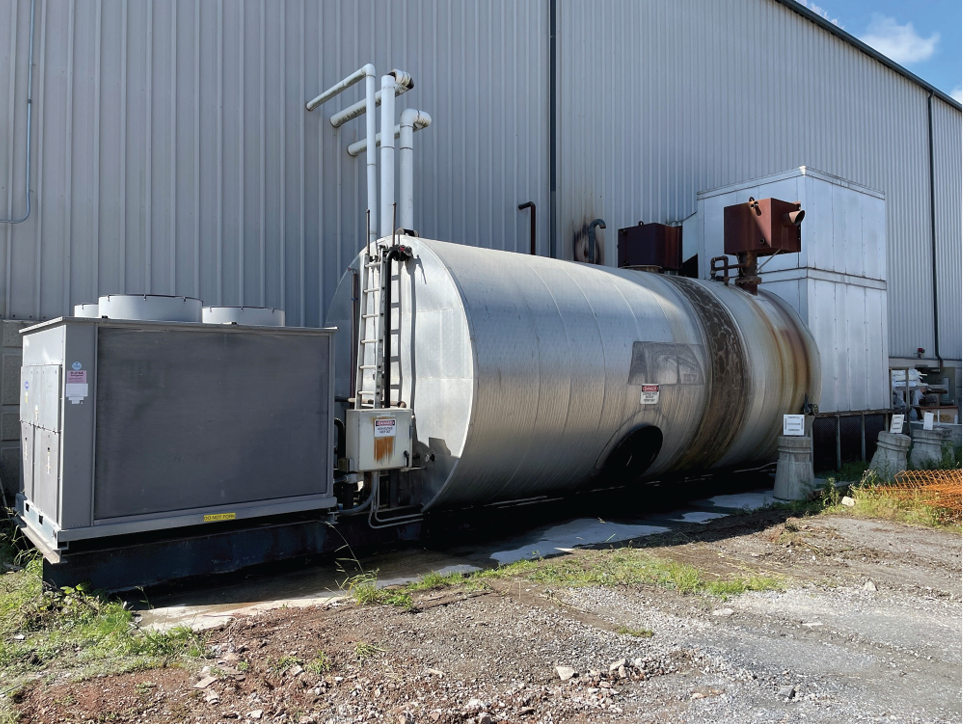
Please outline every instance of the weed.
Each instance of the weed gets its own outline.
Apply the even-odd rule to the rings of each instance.
[[[442,574],[433,570],[416,581],[408,584],[405,588],[410,591],[417,591],[428,590],[447,587],[457,585],[465,581],[465,574],[458,572],[454,572],[447,574]]]
[[[639,629],[622,626],[617,629],[617,633],[631,636],[637,638],[649,638],[653,636],[654,632],[648,629]]]
[[[249,662],[243,660],[238,662],[236,667],[239,672],[245,672],[249,670],[250,666]]]
[[[410,594],[393,588],[379,588],[377,584],[377,570],[358,574],[347,579],[342,585],[357,604],[362,606],[377,604],[390,605],[409,610],[413,608],[413,600]]]
[[[305,669],[309,672],[319,676],[330,671],[333,667],[333,663],[328,655],[323,651],[319,651],[316,657],[311,661],[306,664]]]
[[[355,647],[355,654],[359,661],[364,661],[380,653],[384,653],[385,649],[379,647],[373,644],[365,642],[358,642]]]
[[[271,670],[276,674],[281,674],[285,671],[297,665],[301,665],[303,662],[295,656],[287,655],[282,656],[270,666]]]

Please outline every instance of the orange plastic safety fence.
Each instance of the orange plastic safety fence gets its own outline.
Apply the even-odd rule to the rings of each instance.
[[[876,487],[890,495],[901,498],[912,498],[930,506],[942,509],[958,517],[963,513],[963,472],[960,468],[949,470],[907,470],[896,474],[894,483]]]

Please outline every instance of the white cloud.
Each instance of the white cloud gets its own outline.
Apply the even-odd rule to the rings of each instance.
[[[814,12],[838,27],[843,28],[843,27],[839,22],[838,18],[829,18],[829,12],[820,6],[808,0],[795,0],[800,4]]]
[[[951,90],[950,96],[957,101],[963,103],[963,87],[957,86],[952,92]]]
[[[934,33],[927,38],[920,37],[911,22],[901,25],[893,18],[874,13],[868,27],[861,40],[898,63],[909,64],[928,60],[934,53],[940,37],[940,33]]]

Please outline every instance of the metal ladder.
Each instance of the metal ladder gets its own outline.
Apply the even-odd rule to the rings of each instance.
[[[363,271],[361,277],[361,291],[358,338],[359,342],[357,358],[358,364],[354,405],[356,409],[382,407],[384,372],[382,368],[383,352],[383,338],[382,326],[386,313],[381,283],[384,265],[381,249],[375,245],[375,256],[365,252],[363,259]]]

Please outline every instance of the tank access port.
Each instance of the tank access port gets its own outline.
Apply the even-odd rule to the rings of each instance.
[[[358,409],[346,411],[346,436],[345,457],[349,460],[348,467],[351,472],[365,472],[408,468],[411,464],[412,410],[408,408],[382,408],[380,409]]]
[[[618,443],[609,455],[604,464],[604,472],[614,480],[630,484],[641,480],[660,452],[663,444],[663,433],[658,427],[646,425],[634,430]]]

